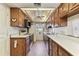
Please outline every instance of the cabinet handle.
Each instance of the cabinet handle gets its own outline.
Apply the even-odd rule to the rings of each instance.
[[[14,40],[14,48],[17,48],[17,40]]]

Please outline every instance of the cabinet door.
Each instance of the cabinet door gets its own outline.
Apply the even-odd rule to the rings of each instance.
[[[79,3],[70,3],[69,6],[69,10],[68,15],[69,17],[74,15],[79,14]]]
[[[64,3],[62,6],[62,12],[61,17],[66,17],[69,10],[68,9],[68,5],[69,7],[68,3]]]
[[[48,53],[50,57],[50,38],[48,38]]]
[[[69,11],[74,9],[75,7],[79,6],[79,3],[69,3]]]
[[[65,18],[60,18],[60,26],[62,27],[67,26],[67,17],[63,17]]]
[[[63,9],[62,5],[63,6],[62,4],[58,9],[59,11],[59,17],[61,17]]]
[[[19,25],[18,23],[19,27],[24,27],[24,18],[25,18],[24,14],[20,9],[19,12]]]
[[[69,6],[69,11],[73,9],[74,3],[70,3]]]
[[[15,27],[18,26],[18,18],[19,20],[18,16],[19,18],[18,12],[19,14],[19,9],[17,8],[10,8],[10,16],[11,14],[10,19],[11,19],[10,22],[11,26]]]
[[[70,56],[72,54],[70,54],[65,50],[61,47],[59,45],[58,54],[60,56]]]
[[[57,56],[58,54],[58,47],[56,43],[54,41],[52,44],[53,49],[52,47],[53,52],[52,50],[52,52],[53,56]]]
[[[51,47],[50,51],[50,55],[53,56],[53,40],[51,38],[51,44],[50,42]]]
[[[59,10],[59,15],[61,18],[66,17],[69,10],[69,4],[67,3],[62,3],[60,7],[58,8]]]
[[[63,56],[63,51],[61,47],[59,47],[58,51],[58,55],[61,56]]]
[[[11,38],[10,41],[10,55],[13,56],[25,56],[26,54],[26,48],[27,44],[26,46],[26,41],[27,40],[23,39],[18,38],[20,39]]]
[[[52,44],[52,39],[50,39],[49,48],[49,55],[52,56],[52,47],[53,49]]]
[[[54,22],[55,26],[55,27],[59,27],[59,16],[58,9],[56,9],[54,16],[54,20],[55,24]]]
[[[55,21],[54,23],[54,14],[55,13],[51,14],[51,21],[54,26]]]

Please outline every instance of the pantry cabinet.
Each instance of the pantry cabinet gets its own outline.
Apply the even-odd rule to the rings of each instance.
[[[10,8],[10,15],[11,15],[10,19],[10,23],[12,27],[24,27],[24,20],[26,16],[22,11],[21,9],[17,8]]]

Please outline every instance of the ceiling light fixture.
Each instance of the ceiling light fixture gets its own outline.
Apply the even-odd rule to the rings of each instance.
[[[37,9],[36,18],[40,19],[41,21],[44,16],[41,15],[41,10],[39,10],[39,7],[41,7],[41,3],[34,3],[34,5]]]
[[[39,7],[41,7],[41,3],[34,3],[34,6]]]

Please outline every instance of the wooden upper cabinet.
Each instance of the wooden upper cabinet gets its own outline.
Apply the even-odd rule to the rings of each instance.
[[[58,10],[59,8],[59,16],[62,17],[67,16],[68,10],[69,12],[68,6],[69,8],[69,4],[67,3],[63,3],[59,6]]]
[[[60,27],[68,26],[67,25],[67,17],[63,17],[65,18],[60,18]]]
[[[54,13],[52,13],[51,16],[51,21],[53,25],[55,24],[54,19]]]
[[[69,11],[74,9],[75,7],[79,6],[79,3],[69,3]]]
[[[54,15],[54,23],[55,27],[59,27],[59,22],[60,18],[59,20],[59,14],[58,9],[56,9]]]
[[[18,23],[19,27],[23,27],[24,26],[24,22],[25,16],[23,12],[21,11],[23,10],[19,10],[19,21],[18,19],[19,23],[19,25]]]
[[[11,26],[15,26],[13,27],[18,26],[18,22],[19,16],[18,12],[19,14],[19,9],[17,8],[10,8],[10,20],[11,18],[10,22]]]
[[[11,18],[10,23],[12,27],[24,27],[24,21],[25,15],[22,11],[21,9],[17,8],[10,8],[10,12]]]
[[[61,18],[66,17],[72,16],[79,13],[79,3],[64,3],[60,4],[61,5],[57,8],[59,8],[59,15]]]
[[[57,8],[59,9],[59,16],[61,16],[63,8],[61,7]]]
[[[79,14],[79,3],[69,3],[69,8],[68,17],[78,14]]]
[[[52,18],[52,22],[56,28],[57,27],[67,26],[67,18],[74,15],[79,14],[79,3],[63,3],[59,5],[58,8],[57,7],[53,13],[53,15],[51,14],[52,15],[51,20]],[[49,18],[50,18],[50,17],[49,16]]]

